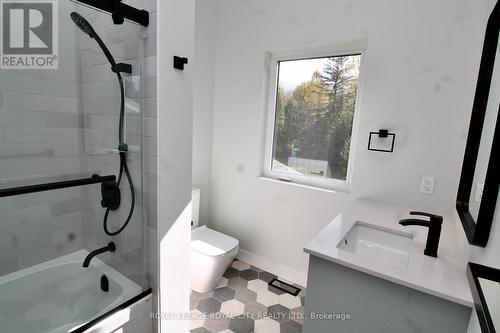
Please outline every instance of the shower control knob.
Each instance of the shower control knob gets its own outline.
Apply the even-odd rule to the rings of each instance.
[[[105,182],[101,184],[101,194],[102,196],[101,205],[103,208],[107,208],[112,211],[116,210],[120,207],[121,197],[119,186],[117,182],[113,181],[108,181],[110,182]]]

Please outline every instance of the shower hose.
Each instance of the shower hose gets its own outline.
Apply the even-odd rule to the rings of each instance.
[[[123,81],[119,71],[116,71],[120,87],[121,100],[119,120],[119,144],[118,148],[120,160],[119,174],[117,182],[117,186],[119,187],[123,178],[124,172],[130,187],[131,205],[128,216],[125,221],[121,226],[121,227],[114,231],[110,231],[108,224],[109,219],[110,207],[107,208],[103,219],[103,228],[105,233],[109,236],[114,236],[120,234],[127,226],[130,222],[134,213],[135,203],[135,193],[134,186],[127,163],[126,158],[128,152],[128,148],[124,138],[124,109],[125,105],[124,98],[125,98]]]

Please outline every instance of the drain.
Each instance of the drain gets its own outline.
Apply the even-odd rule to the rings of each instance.
[[[100,282],[100,289],[105,292],[109,292],[109,281],[106,275],[104,273],[101,277]]]
[[[296,296],[300,293],[301,289],[282,281],[276,278],[275,278],[269,282],[268,285],[278,289],[286,293]]]

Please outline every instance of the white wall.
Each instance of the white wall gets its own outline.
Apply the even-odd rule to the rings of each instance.
[[[487,0],[399,1],[341,0],[337,1],[321,0],[302,1],[298,0],[219,0],[216,19],[212,174],[210,197],[210,226],[240,239],[241,248],[305,274],[308,258],[302,251],[303,246],[355,198],[361,197],[403,204],[412,208],[444,213],[453,210],[481,51]],[[335,45],[362,39],[367,41],[364,78],[360,109],[359,135],[356,139],[352,188],[349,194],[323,191],[258,179],[262,169],[266,80],[265,56],[267,51]],[[395,153],[385,154],[366,151],[368,131],[387,128],[397,133]],[[420,182],[423,175],[435,176],[437,180],[434,195],[430,196],[419,193]]]
[[[189,313],[189,259],[192,162],[192,103],[193,99],[192,88],[193,67],[191,62],[183,72],[173,68],[173,55],[187,57],[192,61],[194,53],[194,30],[195,8],[194,0],[160,0],[158,6],[158,32],[158,191],[159,297],[160,313]],[[189,320],[173,320],[165,319],[160,322],[160,332],[188,332]]]
[[[194,67],[195,73],[194,88],[193,123],[193,186],[201,189],[200,214],[200,223],[205,224],[209,222],[210,206],[210,187],[212,147],[212,138],[214,90],[214,66],[215,54],[216,2],[211,0],[196,0],[195,35],[195,44]]]

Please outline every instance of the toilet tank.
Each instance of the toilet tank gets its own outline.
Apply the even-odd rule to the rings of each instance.
[[[199,219],[200,199],[200,189],[194,188],[192,190],[192,218],[191,218],[193,227],[194,226],[198,226],[199,224]]]

